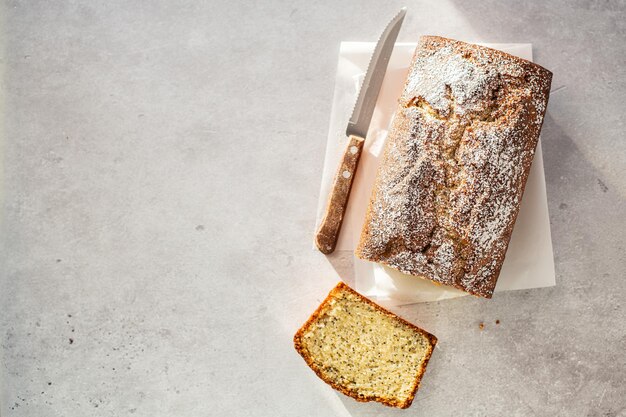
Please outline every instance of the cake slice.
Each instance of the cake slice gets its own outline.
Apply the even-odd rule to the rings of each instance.
[[[406,408],[411,405],[437,340],[434,336],[377,305],[340,281],[309,319],[298,331],[294,337],[295,348],[315,373],[323,380],[337,390],[359,401],[377,401],[389,406]]]

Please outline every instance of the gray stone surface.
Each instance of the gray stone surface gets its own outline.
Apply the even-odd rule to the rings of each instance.
[[[14,0],[2,3],[3,173],[0,406],[1,416],[208,416],[392,416],[625,416],[626,168],[625,118],[626,4],[622,1],[413,1],[399,40],[415,41],[420,34],[439,34],[470,41],[533,42],[536,61],[555,72],[553,91],[542,136],[558,284],[555,288],[499,293],[491,300],[465,298],[398,308],[398,313],[441,338],[412,409],[403,412],[347,399],[319,381],[292,348],[291,336],[343,273],[350,280],[350,260],[323,256],[310,249],[339,42],[343,40],[373,40],[400,4],[391,1],[291,2],[163,1],[54,2]]]

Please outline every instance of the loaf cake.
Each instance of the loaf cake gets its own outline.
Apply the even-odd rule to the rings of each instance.
[[[403,272],[457,288],[478,296],[491,298],[505,256],[534,154],[548,100],[552,75],[549,71],[531,62],[488,48],[434,36],[421,37],[416,50],[382,156],[356,255],[360,258],[389,266]]]
[[[377,401],[389,406],[408,408],[412,402],[436,342],[436,337],[389,312],[356,292],[343,283],[339,283],[331,292],[305,324],[299,329],[294,338],[295,348],[320,378],[337,390],[359,401]]]

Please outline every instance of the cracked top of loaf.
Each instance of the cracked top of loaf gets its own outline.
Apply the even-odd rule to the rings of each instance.
[[[458,288],[478,296],[491,297],[504,259],[534,154],[547,104],[552,75],[549,71],[533,63],[493,49],[433,36],[425,36],[420,39],[385,147],[356,254],[361,258],[387,265],[402,272]]]

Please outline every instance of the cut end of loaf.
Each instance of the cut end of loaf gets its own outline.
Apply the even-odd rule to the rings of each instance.
[[[389,406],[408,408],[412,402],[436,342],[436,337],[396,316],[362,296],[343,283],[339,283],[329,294],[316,311],[293,338],[296,349],[318,376],[334,388],[359,401],[377,401]]]

